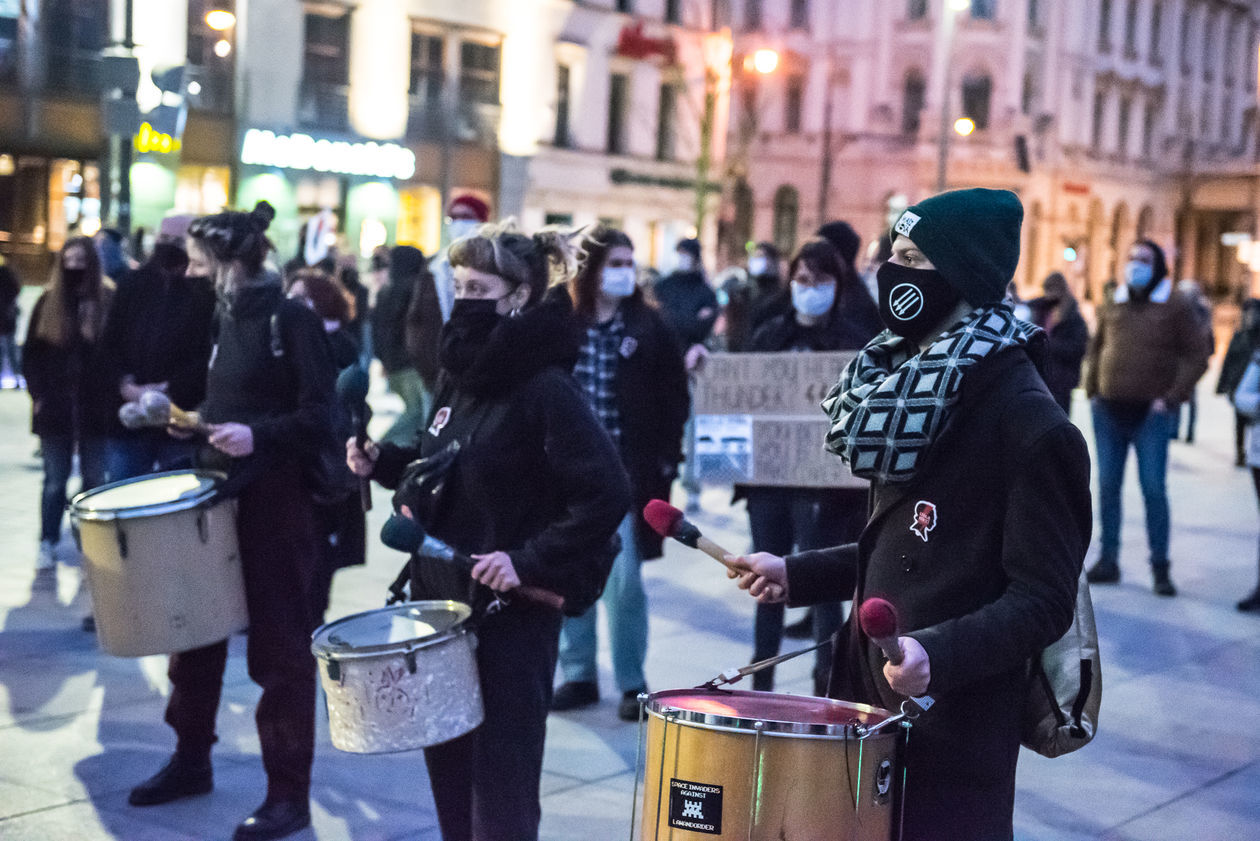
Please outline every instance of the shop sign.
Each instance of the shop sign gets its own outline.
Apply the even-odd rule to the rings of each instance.
[[[619,34],[616,47],[617,55],[634,59],[644,59],[659,55],[669,64],[675,63],[677,49],[674,40],[669,37],[651,37],[646,34],[643,20],[624,26]]]
[[[163,132],[156,131],[149,122],[142,122],[134,140],[134,145],[136,150],[141,153],[155,153],[166,154],[178,151],[181,147],[181,140]]]
[[[1088,195],[1091,191],[1090,185],[1077,182],[1063,182],[1063,188],[1064,192],[1079,195]]]
[[[395,143],[355,142],[314,138],[305,134],[279,135],[267,130],[249,129],[244,136],[240,159],[242,164],[386,178],[409,179],[414,175],[416,167],[415,153],[411,150]]]

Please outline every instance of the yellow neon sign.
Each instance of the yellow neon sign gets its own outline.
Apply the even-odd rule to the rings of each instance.
[[[134,146],[139,153],[155,153],[166,154],[177,151],[181,148],[181,141],[168,134],[156,131],[149,122],[143,122],[134,140]]]

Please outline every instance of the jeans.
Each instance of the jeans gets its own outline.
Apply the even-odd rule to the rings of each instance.
[[[0,335],[0,375],[9,374],[15,379],[20,377],[22,371],[19,348],[14,333]]]
[[[1100,487],[1101,559],[1113,563],[1118,559],[1122,518],[1121,495],[1128,449],[1132,445],[1137,457],[1139,481],[1145,505],[1146,522],[1151,564],[1155,566],[1168,564],[1170,517],[1166,488],[1166,480],[1169,442],[1169,430],[1177,415],[1150,411],[1136,428],[1126,428],[1103,402],[1095,400],[1092,405]]]
[[[40,436],[44,475],[41,505],[41,541],[58,542],[60,535],[63,514],[67,505],[67,485],[71,473],[76,444],[75,437],[69,434],[52,434]],[[103,436],[85,436],[78,439],[77,446],[79,454],[80,493],[106,483],[105,440]]]
[[[747,504],[754,552],[764,551],[779,555],[837,545],[857,540],[865,523],[866,505],[854,495],[838,495],[831,491],[800,488],[755,488],[748,489]],[[780,651],[784,621],[784,604],[757,604],[754,623],[754,662],[776,656]],[[842,622],[842,608],[839,602],[814,604],[814,638],[817,643],[829,639]],[[825,694],[832,658],[831,649],[821,648],[815,652],[814,684],[816,694]],[[753,689],[768,691],[773,688],[774,668],[767,668],[753,675]]]
[[[404,401],[404,411],[385,434],[382,440],[405,446],[411,444],[419,433],[429,413],[430,396],[418,371],[413,368],[407,368],[386,375],[389,388]]]
[[[622,693],[646,689],[644,666],[647,649],[648,627],[647,602],[641,574],[641,558],[635,539],[635,514],[628,514],[618,528],[623,547],[615,560],[601,600],[607,612],[614,673],[617,689]],[[562,674],[566,682],[597,682],[597,607],[593,606],[581,616],[566,618],[561,630],[559,656]]]
[[[193,442],[176,440],[163,432],[155,435],[146,431],[139,434],[112,436],[106,440],[106,462],[109,481],[116,482],[155,472],[188,468],[192,466],[195,449]]]

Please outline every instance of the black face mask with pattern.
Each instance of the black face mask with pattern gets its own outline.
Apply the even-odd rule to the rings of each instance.
[[[936,269],[915,269],[886,261],[877,271],[878,304],[881,320],[890,331],[920,345],[960,301],[961,296]]]

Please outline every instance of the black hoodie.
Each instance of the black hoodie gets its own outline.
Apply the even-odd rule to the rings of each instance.
[[[613,538],[631,503],[629,484],[618,453],[571,374],[584,332],[561,289],[515,317],[502,318],[471,367],[458,378],[443,370],[429,425],[409,449],[383,443],[374,478],[388,487],[396,486],[403,467],[415,458],[434,454],[456,440],[462,445],[431,522],[421,524],[430,533],[466,553],[507,552],[523,584],[546,588],[562,595],[573,605],[592,602],[601,589],[615,548]],[[421,560],[415,569],[413,598],[453,598],[484,605],[490,594],[485,588],[470,586],[466,571]]]

